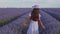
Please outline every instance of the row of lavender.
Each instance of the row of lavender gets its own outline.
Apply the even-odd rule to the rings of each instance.
[[[30,10],[32,9],[27,9],[23,11],[24,13],[24,11],[28,12],[27,11],[28,10],[30,11],[28,11],[29,13],[27,13],[25,14],[13,21],[8,24],[4,25],[6,26],[0,27],[0,34],[23,34],[22,30],[24,29],[24,31],[27,31],[23,28],[26,28],[22,26],[22,22],[23,24],[29,16],[28,16],[30,12],[32,11]],[[21,12],[21,13],[22,13],[22,12]]]
[[[43,34],[59,34],[60,30],[60,22],[53,17],[49,14],[44,11],[40,10],[42,11],[40,12],[42,16],[41,18],[46,27],[46,30],[42,30],[40,27],[40,33]],[[52,12],[53,12],[53,11],[52,10]]]
[[[46,12],[55,18],[60,21],[60,8],[42,8],[41,10]]]
[[[27,12],[29,9],[27,8],[0,8],[0,26],[1,26],[17,18],[18,18],[18,16],[22,15],[22,14]],[[27,11],[27,9],[28,9],[28,10]]]

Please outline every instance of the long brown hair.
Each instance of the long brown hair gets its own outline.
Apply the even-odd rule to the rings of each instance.
[[[37,21],[38,18],[39,20],[39,8],[34,8],[31,14],[31,18],[32,20]]]

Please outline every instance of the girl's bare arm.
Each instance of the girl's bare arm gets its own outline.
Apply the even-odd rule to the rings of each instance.
[[[46,29],[45,25],[42,23],[41,19],[38,20],[38,21],[41,26],[44,30]]]
[[[29,21],[31,20],[29,16],[27,19],[23,24],[25,26],[26,26],[31,22]]]
[[[25,23],[28,24],[29,24],[30,20],[31,20],[30,17],[28,18],[27,19]]]

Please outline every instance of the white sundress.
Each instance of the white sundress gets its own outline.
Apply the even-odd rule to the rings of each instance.
[[[38,21],[35,21],[31,20],[30,23],[29,27],[27,31],[27,34],[39,34],[38,27]],[[39,16],[40,17],[41,17],[40,13]],[[31,14],[28,15],[31,16]]]

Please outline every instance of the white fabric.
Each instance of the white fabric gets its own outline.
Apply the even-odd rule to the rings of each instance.
[[[29,16],[31,16],[31,13],[29,13]]]
[[[28,31],[27,29],[27,34],[39,34],[38,29],[38,21],[35,21],[31,20],[30,23]],[[28,15],[31,16],[31,14]],[[38,16],[41,17],[41,15]]]
[[[40,8],[39,5],[35,5],[31,7],[34,9],[35,8]]]
[[[35,21],[31,20],[29,27],[28,31],[27,29],[27,34],[39,34],[38,29],[38,21]]]

